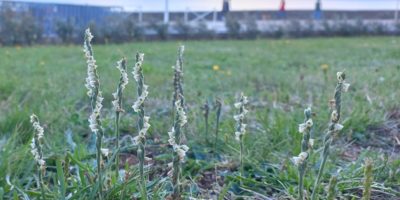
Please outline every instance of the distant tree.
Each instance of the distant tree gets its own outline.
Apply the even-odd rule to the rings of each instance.
[[[245,22],[245,32],[246,38],[255,39],[259,36],[260,32],[258,28],[258,26],[256,22],[256,18],[255,17],[247,16]]]
[[[236,39],[240,38],[241,30],[241,26],[237,19],[234,19],[232,15],[227,15],[225,21],[225,25],[227,29],[228,33],[228,35],[230,38],[234,38]]]
[[[29,11],[14,11],[5,3],[0,9],[0,43],[7,45],[14,45],[18,44],[23,45],[30,45],[40,40],[42,35],[42,29],[39,22],[35,20],[35,19]]]
[[[18,25],[18,21],[16,17],[16,13],[12,11],[12,9],[5,4],[1,7],[0,12],[0,42],[5,45],[11,45],[15,44],[17,40],[16,38],[19,36],[15,35],[16,31],[17,33]]]
[[[73,22],[72,22],[71,18],[68,18],[66,21],[60,20],[56,22],[56,32],[58,36],[62,41],[64,43],[71,43],[73,39],[74,31],[75,31]]]
[[[196,33],[195,33],[197,37],[202,38],[208,38],[206,39],[215,38],[216,36],[216,34],[214,30],[208,28],[207,24],[204,20],[200,20],[197,25],[196,28]]]
[[[119,15],[114,15],[107,17],[106,21],[104,26],[101,27],[101,31],[103,32],[105,40],[108,42],[112,42],[119,43],[132,41],[135,37],[140,38],[144,37],[143,36],[143,32],[142,28],[139,24],[134,18],[130,16],[123,15],[117,14]]]
[[[186,23],[186,22],[182,20],[178,20],[175,25],[175,28],[179,35],[181,37],[186,40],[190,38],[193,34],[193,33],[192,29],[193,30],[190,26],[190,25]]]
[[[153,22],[153,24],[152,22],[150,26],[155,32],[156,30],[157,35],[159,38],[159,39],[163,40],[167,40],[169,35],[168,29],[169,31],[169,26],[168,24]]]

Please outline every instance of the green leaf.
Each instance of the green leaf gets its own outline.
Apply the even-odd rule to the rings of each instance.
[[[62,165],[60,160],[58,159],[57,158],[56,163],[57,172],[58,182],[60,199],[65,200],[65,195],[66,193],[64,173]]]
[[[224,200],[224,198],[228,192],[230,187],[231,187],[232,183],[233,182],[230,182],[226,185],[225,186],[222,190],[219,196],[218,195],[218,200]]]
[[[1,186],[0,189],[0,200],[3,200],[4,190]]]

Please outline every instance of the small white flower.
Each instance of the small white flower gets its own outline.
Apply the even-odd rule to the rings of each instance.
[[[337,110],[333,110],[333,111],[331,115],[331,121],[337,121],[338,119],[338,114]]]
[[[300,156],[295,156],[291,158],[293,159],[291,159],[293,163],[297,166],[301,165],[306,160],[308,156],[308,153],[306,152],[302,152],[298,155]]]
[[[173,126],[171,130],[171,131],[168,132],[169,137],[168,141],[171,146],[175,146],[176,145],[175,138],[175,130]]]
[[[314,144],[315,139],[314,141],[314,139],[309,139],[309,147],[312,148],[313,148]]]
[[[306,122],[306,126],[309,128],[311,128],[313,126],[313,122],[312,119],[308,119]]]
[[[132,107],[133,108],[135,112],[139,112],[140,111],[140,107],[144,102],[148,95],[148,87],[147,85],[143,85],[143,89],[142,93],[134,103]]]
[[[234,104],[234,107],[238,109],[242,106],[242,102],[238,102]]]
[[[313,126],[313,122],[312,119],[308,119],[305,123],[299,124],[299,131],[300,133],[304,133],[307,129],[312,127]]]
[[[44,136],[44,130],[42,126],[40,124],[36,115],[32,114],[30,118],[30,120],[35,131],[39,140],[41,140]]]
[[[146,116],[144,116],[143,123],[143,127],[139,132],[139,136],[143,138],[144,138],[147,132],[151,125],[150,126],[149,121],[150,117]]]
[[[307,125],[304,123],[300,124],[299,125],[299,131],[300,133],[304,133],[307,128]]]
[[[179,158],[180,162],[184,162],[186,155],[186,154],[189,149],[189,147],[185,145],[176,145],[174,148]]]
[[[132,73],[136,82],[138,82],[140,78],[140,72],[142,69],[142,65],[144,57],[144,55],[145,54],[142,53],[138,54],[138,61],[136,62]]]
[[[348,90],[350,86],[350,84],[345,82],[342,84],[342,92],[348,92]]]
[[[124,69],[123,65],[125,61],[123,60],[121,60],[117,62],[117,64],[116,68],[120,71],[122,81],[121,79],[121,89],[124,90],[129,81],[127,71],[126,73],[126,69]]]
[[[167,165],[168,168],[172,168],[173,166],[173,162],[169,162]]]
[[[38,164],[41,166],[45,166],[46,162],[42,159],[40,159],[39,161],[38,159]]]
[[[244,117],[243,113],[236,115],[234,115],[234,119],[235,121],[239,121],[243,119]]]
[[[248,97],[243,95],[242,93],[242,101],[244,105],[248,103]]]
[[[243,134],[240,132],[236,131],[235,134],[235,139],[238,141],[240,141],[240,136]]]
[[[336,123],[334,126],[334,131],[338,131],[342,130],[344,126],[340,124]]]
[[[93,37],[93,35],[91,33],[89,28],[88,27],[85,31],[85,34],[89,42],[90,41],[91,41]]]
[[[106,157],[108,157],[109,153],[110,155],[110,150],[106,148],[101,148],[101,153]]]
[[[121,109],[119,105],[119,99],[116,99],[112,101],[112,105],[113,105],[115,111],[120,111]]]
[[[93,112],[89,117],[89,126],[91,130],[93,133],[97,133],[98,132],[97,119],[96,120],[97,116],[97,113]]]
[[[344,81],[343,76],[343,72],[337,72],[337,78],[339,83],[342,83]]]
[[[179,49],[180,56],[181,55],[184,53],[185,47],[184,45],[181,45]]]
[[[119,98],[120,98],[118,94],[122,94],[122,92],[125,88],[128,83],[128,76],[125,68],[124,67],[125,63],[124,65],[125,60],[121,59],[123,60],[118,61],[117,64],[116,68],[120,71],[120,74],[121,78],[120,83],[118,86],[117,92],[113,93],[114,101],[113,99],[112,104],[113,106],[115,111],[120,112],[123,110],[119,104],[120,100]]]

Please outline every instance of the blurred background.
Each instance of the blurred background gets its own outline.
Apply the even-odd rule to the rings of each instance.
[[[399,0],[189,0],[117,0],[113,1],[101,0],[27,0],[23,1],[15,0],[2,0],[0,4],[0,46],[17,45],[77,43],[82,42],[83,29],[91,27],[96,43],[117,43],[148,40],[189,39],[249,39],[262,38],[342,36],[377,35],[400,35],[400,29],[398,18]]]

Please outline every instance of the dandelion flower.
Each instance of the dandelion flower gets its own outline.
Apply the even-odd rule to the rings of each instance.
[[[327,64],[323,64],[322,63],[321,68],[323,71],[327,71],[329,67],[329,65]]]

